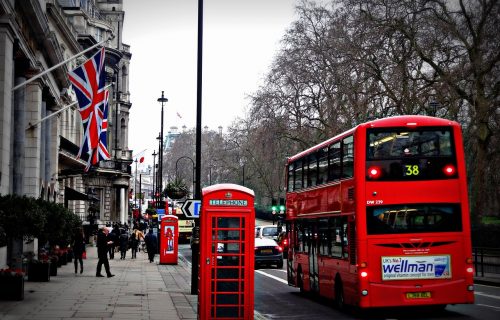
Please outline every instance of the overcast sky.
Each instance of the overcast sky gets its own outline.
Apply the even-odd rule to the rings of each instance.
[[[123,42],[129,45],[132,55],[129,74],[132,106],[129,125],[129,148],[134,150],[134,155],[146,148],[146,164],[152,164],[152,150],[158,151],[157,137],[160,130],[161,105],[157,101],[163,89],[169,101],[164,106],[164,135],[168,132],[171,126],[194,128],[196,124],[197,82],[197,0],[124,0],[125,17],[123,35]],[[214,130],[221,125],[225,130],[238,117],[243,118],[249,102],[246,96],[256,91],[268,70],[273,58],[279,49],[281,39],[296,17],[295,10],[298,0],[204,0],[202,125]]]

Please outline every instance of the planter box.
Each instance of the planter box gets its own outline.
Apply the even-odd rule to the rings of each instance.
[[[0,276],[0,299],[5,300],[24,300],[24,276]]]
[[[50,263],[29,263],[28,266],[28,281],[37,282],[45,282],[50,281]]]
[[[60,257],[61,265],[66,265],[68,261],[67,253],[65,251]]]
[[[58,266],[57,259],[55,259],[51,261],[50,266],[50,276],[57,276],[57,270]]]

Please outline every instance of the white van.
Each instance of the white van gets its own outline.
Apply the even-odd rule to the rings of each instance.
[[[263,225],[259,226],[255,226],[255,237],[258,238],[269,238],[277,241],[278,239],[278,226],[276,225]]]

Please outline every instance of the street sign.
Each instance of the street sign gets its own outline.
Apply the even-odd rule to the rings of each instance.
[[[181,209],[184,215],[189,218],[199,218],[200,211],[201,205],[201,201],[199,200],[193,199],[189,199],[184,202],[184,203]]]

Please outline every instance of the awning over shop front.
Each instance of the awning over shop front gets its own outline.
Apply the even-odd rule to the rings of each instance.
[[[67,207],[68,201],[71,200],[96,201],[100,200],[96,197],[92,195],[83,193],[71,188],[66,186],[65,188],[64,195],[65,207]]]

